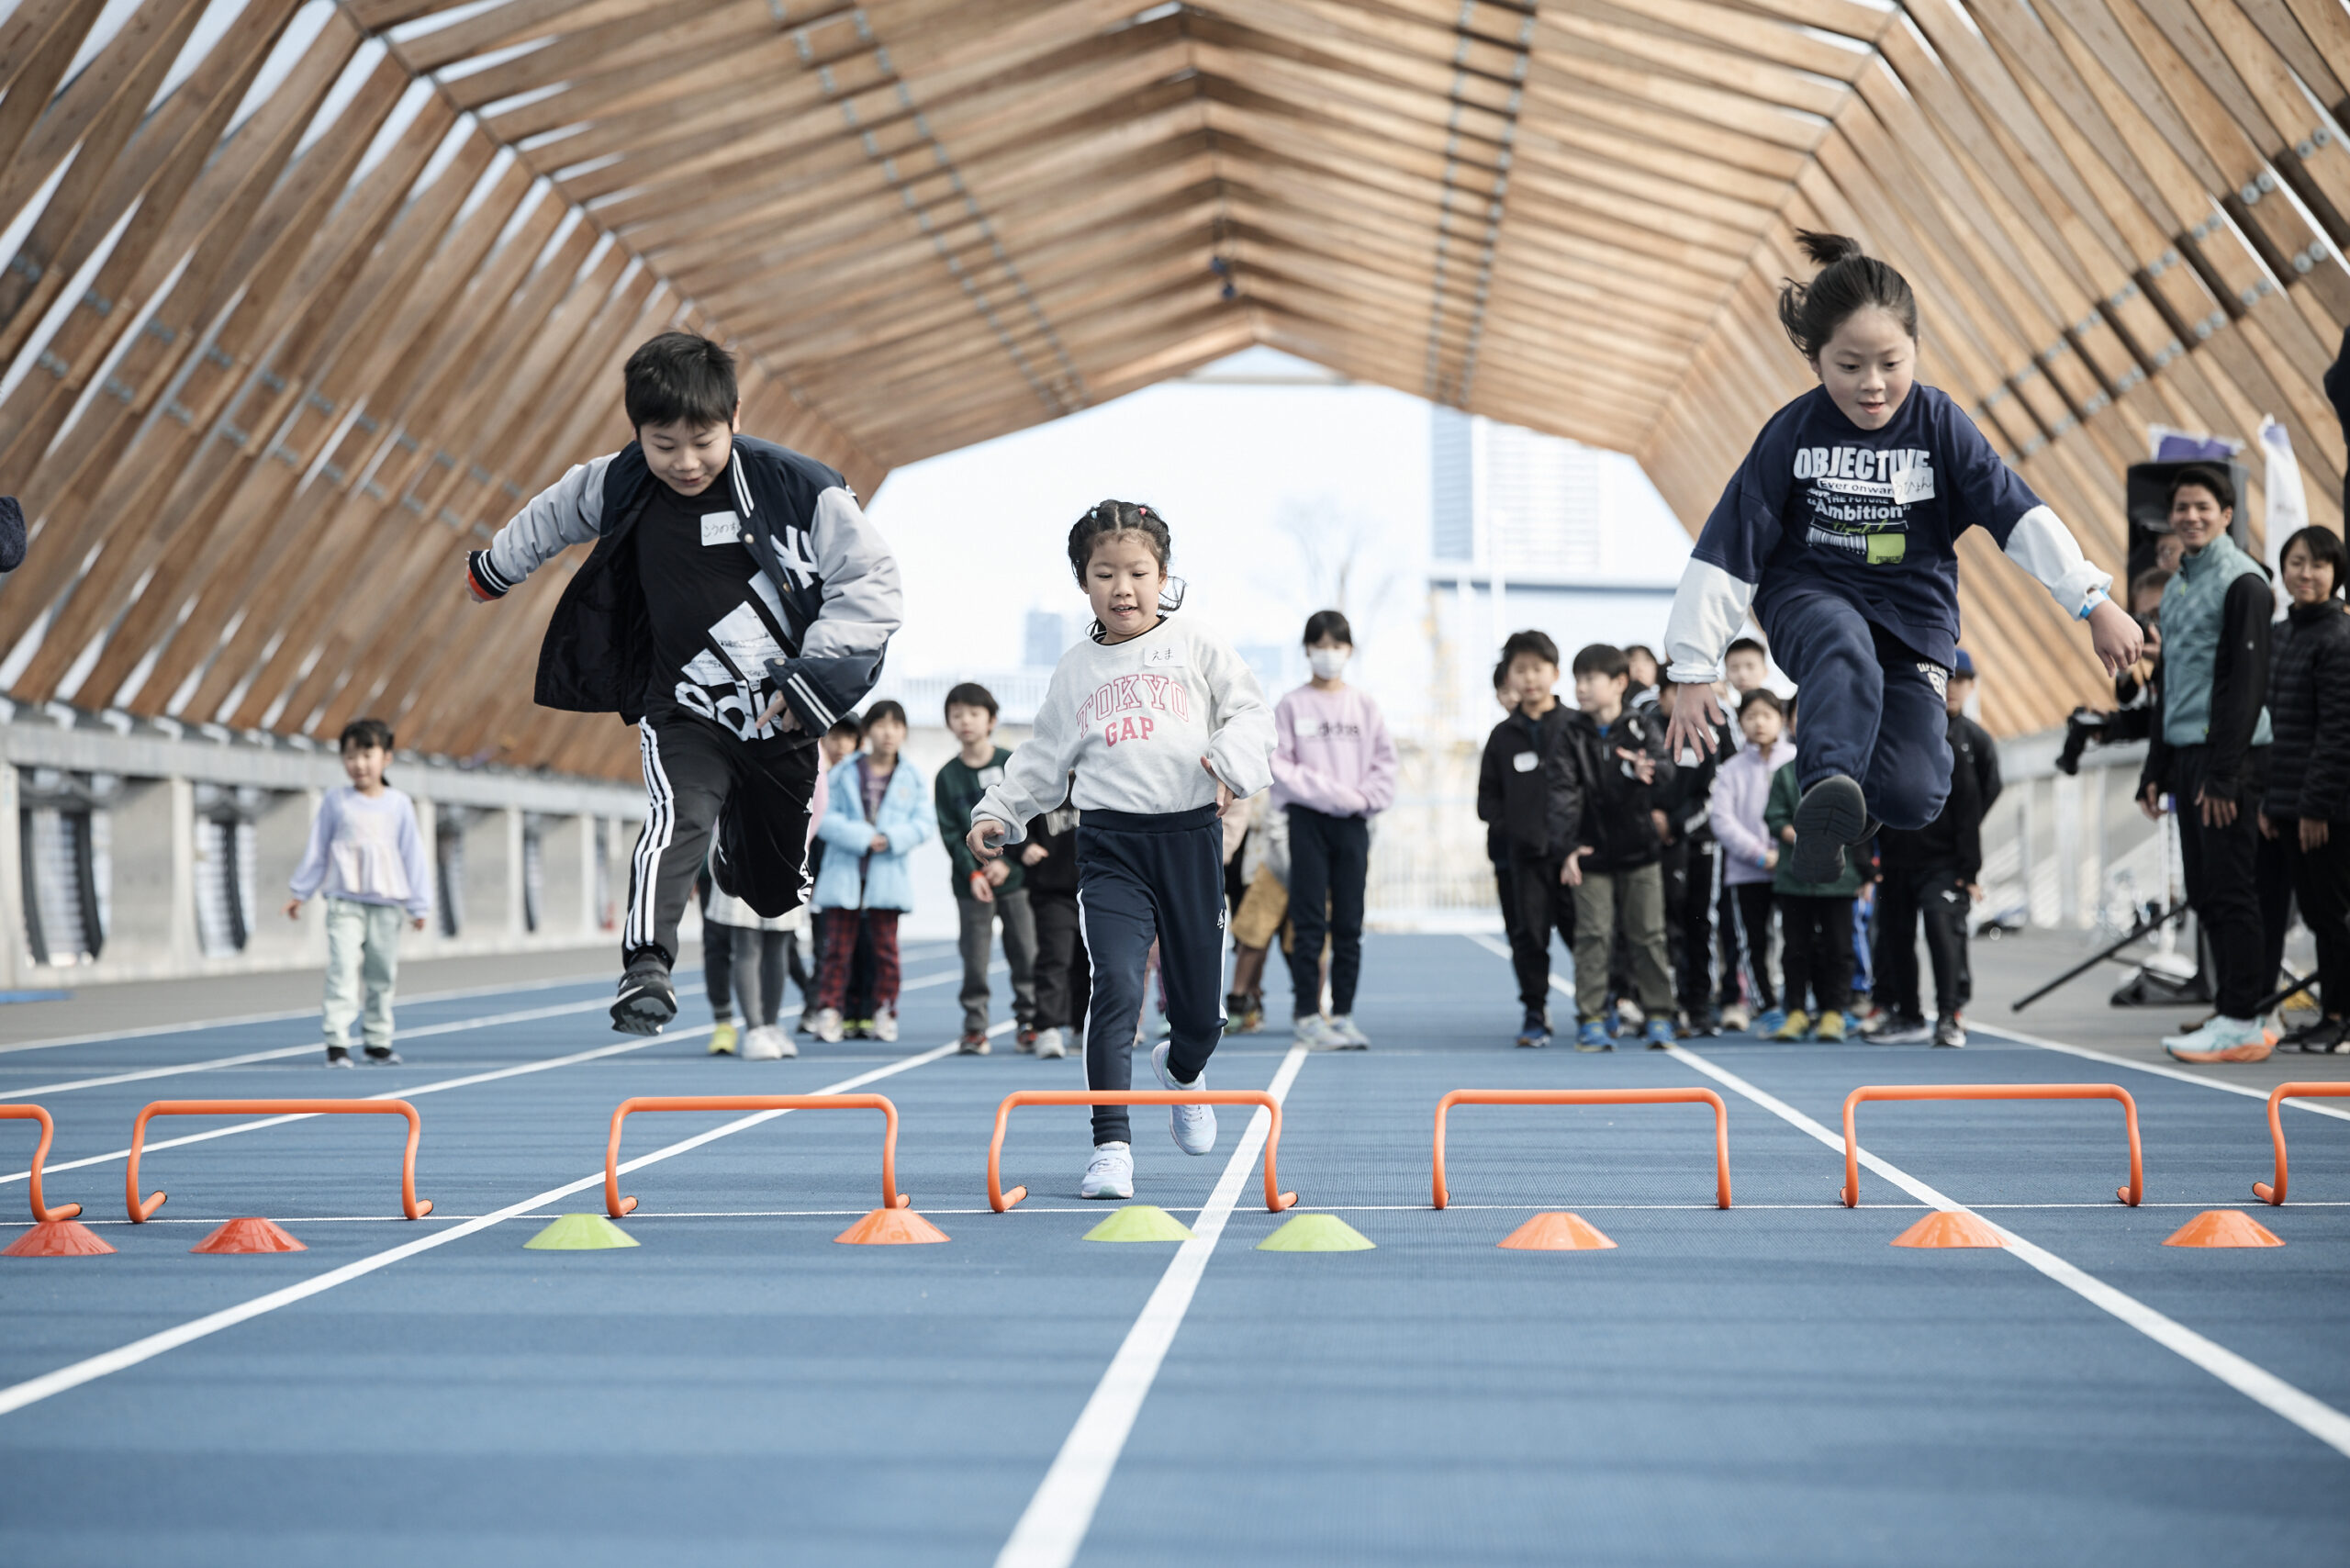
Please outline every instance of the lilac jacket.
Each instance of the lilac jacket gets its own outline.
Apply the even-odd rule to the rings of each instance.
[[[1275,710],[1276,745],[1272,759],[1272,801],[1277,809],[1295,804],[1337,817],[1368,817],[1387,810],[1395,799],[1398,756],[1375,700],[1352,685],[1326,693],[1307,685],[1293,689],[1281,698]]]
[[[1763,818],[1773,775],[1796,757],[1796,746],[1783,737],[1765,754],[1748,743],[1722,763],[1717,773],[1710,796],[1710,823],[1723,855],[1723,879],[1727,885],[1771,882],[1774,873],[1761,864],[1765,852],[1773,846]]]

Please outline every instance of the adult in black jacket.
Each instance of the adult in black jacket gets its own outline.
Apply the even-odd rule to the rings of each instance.
[[[2184,549],[2179,569],[2165,590],[2163,673],[2140,790],[2142,808],[2158,820],[2167,793],[2177,816],[2187,896],[2213,955],[2216,1014],[2198,1030],[2164,1039],[2165,1048],[2177,1059],[2199,1062],[2263,1060],[2272,1048],[2258,1011],[2274,974],[2262,969],[2264,949],[2256,883],[2256,808],[2262,797],[2272,726],[2266,709],[2274,597],[2264,569],[2229,538],[2235,498],[2231,477],[2215,466],[2189,465],[2174,477],[2169,505],[2168,526]]]
[[[1595,733],[1587,718],[1559,701],[1554,691],[1560,674],[1556,645],[1539,631],[1515,633],[1504,644],[1504,661],[1522,704],[1491,733],[1482,762],[1478,802],[1479,819],[1500,828],[1507,850],[1519,921],[1509,935],[1524,1017],[1517,1045],[1541,1048],[1551,1042],[1548,1016],[1550,935],[1555,929],[1572,951],[1575,929],[1572,889],[1582,879],[1577,853],[1591,782],[1587,773],[1588,744]]]
[[[1920,830],[1880,830],[1878,844],[1880,882],[1872,949],[1874,999],[1881,1012],[1863,1038],[1886,1045],[1932,1039],[1937,1046],[1964,1046],[1962,1011],[1972,996],[1966,931],[1973,901],[1979,896],[1982,822],[2003,789],[1995,745],[1988,733],[1963,711],[1977,679],[1970,653],[1962,649],[1946,684],[1948,738],[1954,758],[1951,793],[1937,818]],[[1937,1021],[1930,1026],[1922,1014],[1916,946],[1920,915],[1937,993]]]
[[[2308,527],[2289,537],[2281,554],[2282,580],[2292,601],[2286,631],[2273,658],[2268,703],[2274,730],[2266,787],[2259,807],[2261,898],[2271,974],[2278,966],[2291,901],[2296,900],[2316,944],[2322,996],[2321,1017],[2285,1038],[2307,1052],[2344,1048],[2345,1013],[2350,1013],[2350,615],[2341,596],[2350,578],[2350,554],[2340,537],[2322,527]]]

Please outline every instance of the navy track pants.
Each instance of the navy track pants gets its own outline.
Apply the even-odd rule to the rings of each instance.
[[[1774,657],[1798,686],[1796,733],[1798,779],[1805,789],[1839,773],[1861,782],[1869,812],[1886,827],[1908,830],[1925,827],[1938,817],[1949,792],[1953,758],[1947,738],[1946,672],[1868,620],[1856,606],[1832,592],[1813,591],[1781,599],[1770,606],[1765,629]]]
[[[1178,1082],[1197,1080],[1223,1031],[1222,986],[1226,912],[1223,881],[1222,825],[1213,806],[1182,812],[1149,814],[1088,809],[1077,828],[1078,898],[1092,985],[1084,1051],[1088,1088],[1123,1091],[1133,1087],[1133,1047],[1145,1000],[1146,968],[1152,941],[1158,941],[1170,1035],[1169,1069]],[[1131,1141],[1126,1107],[1096,1106],[1092,1114],[1094,1144]]]

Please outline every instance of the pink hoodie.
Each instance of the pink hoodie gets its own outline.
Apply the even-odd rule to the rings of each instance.
[[[1387,809],[1394,800],[1398,756],[1375,700],[1357,688],[1348,685],[1335,691],[1321,691],[1307,684],[1283,695],[1275,710],[1276,745],[1272,760],[1272,801],[1277,809],[1297,804],[1335,816],[1371,816]]]
[[[1710,824],[1723,853],[1723,881],[1730,885],[1771,881],[1774,873],[1761,864],[1764,852],[1773,846],[1763,818],[1772,778],[1779,767],[1794,760],[1796,747],[1784,736],[1765,754],[1748,742],[1720,765],[1710,795]]]

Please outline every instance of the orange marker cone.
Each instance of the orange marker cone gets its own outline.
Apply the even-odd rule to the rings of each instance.
[[[1618,1245],[1576,1214],[1563,1212],[1538,1214],[1496,1244],[1500,1248],[1516,1249],[1561,1250],[1612,1249]]]
[[[2286,1245],[2279,1238],[2239,1210],[2213,1210],[2199,1215],[2165,1239],[2164,1246],[2210,1248],[2267,1248]]]
[[[195,1253],[208,1254],[247,1253],[270,1253],[306,1250],[306,1245],[267,1219],[260,1216],[228,1220],[191,1250]]]
[[[878,1208],[872,1210],[834,1238],[837,1243],[856,1245],[890,1245],[946,1243],[951,1238],[924,1218],[908,1208],[893,1209]]]
[[[2005,1244],[1995,1229],[1975,1215],[1961,1211],[1935,1211],[1926,1215],[1891,1242],[1892,1246],[1914,1248],[2001,1248]]]
[[[115,1254],[116,1250],[80,1221],[68,1219],[38,1223],[1,1252],[0,1257],[56,1257]]]

